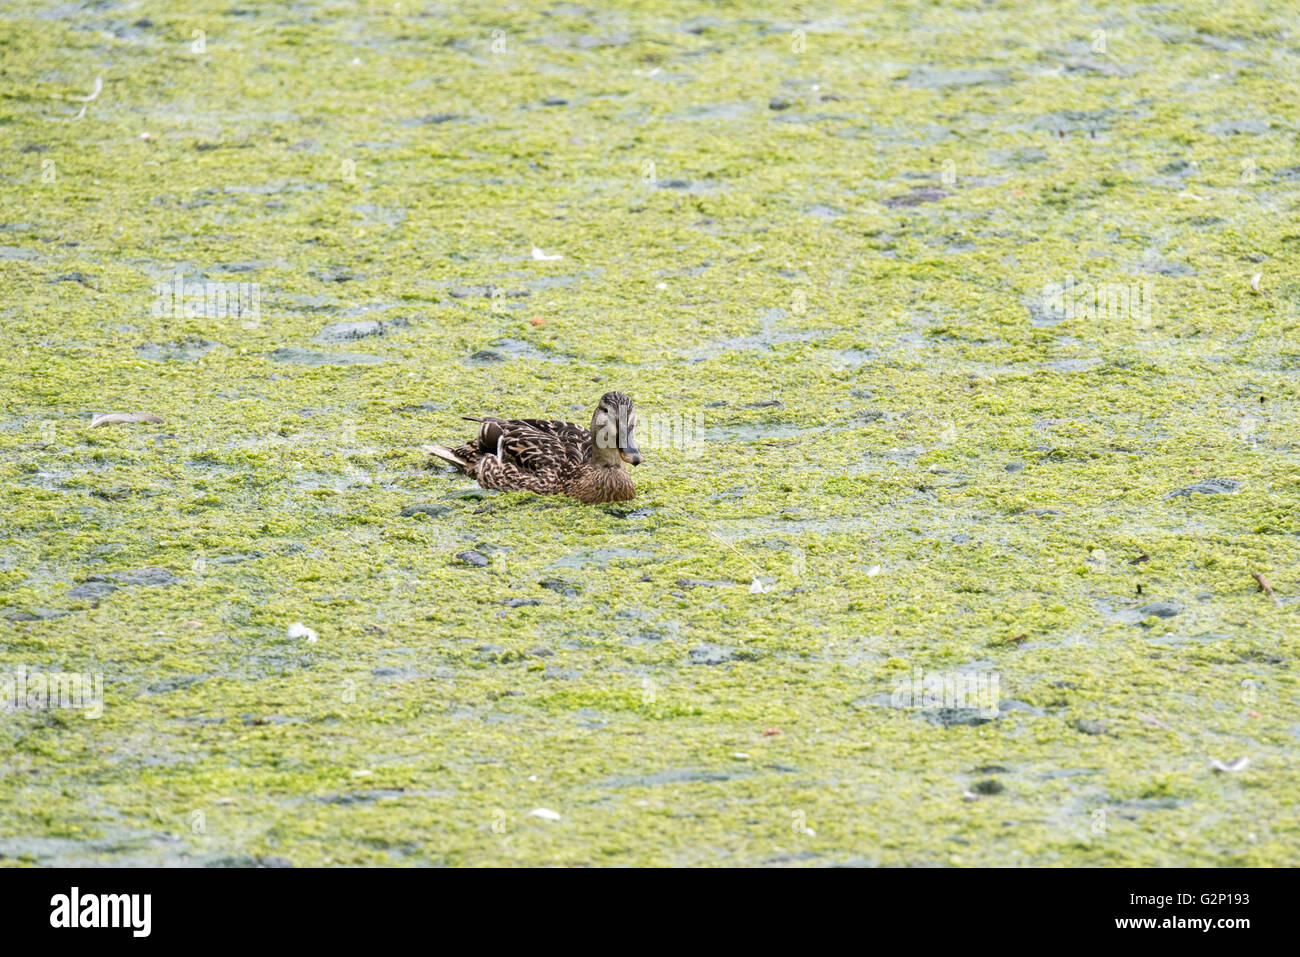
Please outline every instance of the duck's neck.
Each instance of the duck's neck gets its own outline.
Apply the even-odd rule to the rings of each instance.
[[[617,449],[602,448],[597,445],[593,447],[593,453],[592,460],[595,465],[603,468],[623,470],[623,463],[621,457]]]
[[[622,467],[622,463],[620,459],[613,465],[605,465],[597,461],[585,470],[572,489],[571,494],[588,504],[603,502],[626,501],[635,498],[635,488],[629,473]]]

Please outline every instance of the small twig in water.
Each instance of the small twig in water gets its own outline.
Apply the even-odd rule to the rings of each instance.
[[[757,565],[746,555],[711,529],[706,527],[705,531],[734,552],[752,568],[758,570]],[[685,516],[673,509],[666,509],[664,510],[689,524],[690,520]]]
[[[1150,715],[1142,713],[1138,713],[1138,717],[1149,724],[1164,730],[1170,731],[1174,731],[1174,729]]]
[[[733,545],[711,530],[707,529],[710,535],[725,545],[738,555],[752,568],[757,570],[757,566],[746,556]]]

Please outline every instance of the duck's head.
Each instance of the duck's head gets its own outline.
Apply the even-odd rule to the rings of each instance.
[[[618,467],[624,462],[634,465],[641,464],[643,458],[635,442],[634,433],[637,422],[632,399],[622,392],[610,392],[603,395],[592,417],[591,433],[593,437],[593,457],[603,465]]]

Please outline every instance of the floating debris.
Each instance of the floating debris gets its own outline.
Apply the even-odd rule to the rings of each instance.
[[[1227,763],[1216,760],[1212,760],[1210,764],[1211,769],[1217,773],[1231,773],[1243,770],[1249,765],[1249,757],[1243,756]]]
[[[1259,586],[1258,590],[1263,592],[1278,605],[1281,606],[1282,602],[1276,595],[1269,583],[1262,573],[1257,571],[1252,573],[1253,577],[1257,582]]]
[[[315,643],[319,640],[317,633],[300,622],[295,622],[288,626],[287,633],[287,637],[290,639],[306,638],[308,643]]]
[[[71,96],[66,98],[72,101],[87,103],[94,101],[100,94],[103,88],[103,81],[102,74],[95,79],[91,93],[89,95],[82,97]]]
[[[135,413],[119,413],[93,414],[90,424],[91,428],[115,424],[140,423],[161,423],[165,421],[160,417],[151,413],[133,412]]]

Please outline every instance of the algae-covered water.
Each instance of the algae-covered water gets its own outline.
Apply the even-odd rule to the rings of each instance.
[[[1300,37],[1292,3],[638,3],[621,10],[557,3],[13,2],[0,11],[0,692],[0,861],[7,864],[322,865],[1280,865],[1300,861],[1300,508]],[[599,395],[615,388],[635,397],[642,429],[637,501],[614,507],[476,490],[469,478],[425,464],[420,444],[464,440],[477,413],[588,419]],[[102,683],[102,699],[62,708],[32,689],[59,673]],[[147,413],[143,421],[90,425],[105,413]]]

